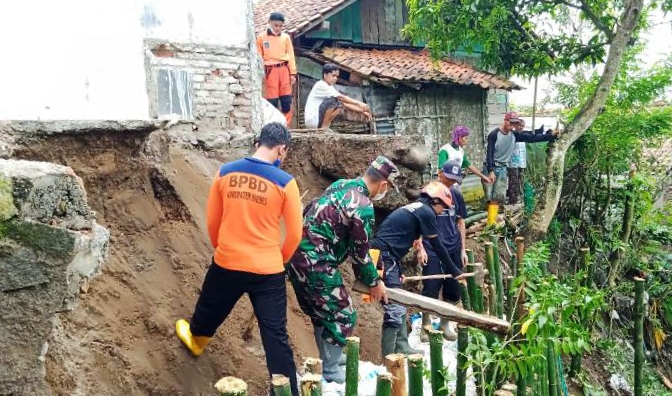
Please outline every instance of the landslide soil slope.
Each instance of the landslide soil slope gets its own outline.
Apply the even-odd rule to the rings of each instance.
[[[256,326],[250,341],[242,339],[252,313],[250,301],[244,297],[223,325],[206,353],[198,359],[191,358],[174,335],[175,319],[190,317],[212,254],[205,230],[204,208],[211,178],[221,162],[232,158],[207,158],[201,153],[166,145],[165,136],[138,132],[118,133],[93,132],[85,134],[56,136],[30,141],[15,152],[17,158],[54,162],[69,166],[83,179],[91,206],[98,213],[98,221],[111,231],[110,255],[100,276],[83,286],[79,308],[58,317],[47,355],[47,377],[56,395],[212,395],[214,383],[222,376],[231,375],[247,380],[253,394],[266,394],[267,376],[263,351]],[[309,321],[301,313],[289,283],[288,328],[297,364],[306,357],[317,356]],[[376,306],[362,304],[360,296],[354,295],[360,314],[356,335],[362,337],[362,359],[378,361],[381,314]],[[161,153],[159,162],[147,157],[146,145],[157,136],[150,151]],[[313,189],[310,180],[302,180],[301,187]],[[353,279],[349,269],[346,278]]]

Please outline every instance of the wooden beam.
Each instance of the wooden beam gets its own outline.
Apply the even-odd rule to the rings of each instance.
[[[448,279],[453,278],[453,276],[449,274],[444,274],[440,275],[436,275],[418,276],[413,276],[405,277],[404,280],[407,281],[420,281],[424,280],[441,279]],[[463,273],[464,277],[466,278],[475,277],[476,273]]]
[[[494,317],[479,314],[464,310],[451,304],[396,288],[388,288],[387,293],[388,299],[393,302],[409,307],[417,308],[424,312],[430,312],[440,316],[464,325],[499,334],[507,334],[510,328],[510,323],[504,320]],[[357,280],[353,286],[354,291],[365,294],[369,294],[369,287]]]

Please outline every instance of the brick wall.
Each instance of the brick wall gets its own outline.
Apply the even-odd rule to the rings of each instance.
[[[156,117],[166,116],[170,107],[177,118],[194,120],[200,132],[225,131],[232,138],[244,133],[260,130],[261,124],[261,77],[258,56],[248,47],[223,47],[207,45],[170,43],[149,39],[145,41],[146,65],[150,106],[150,116]],[[166,70],[172,71],[179,79],[168,81]],[[166,95],[171,96],[170,100],[176,102],[167,107]]]

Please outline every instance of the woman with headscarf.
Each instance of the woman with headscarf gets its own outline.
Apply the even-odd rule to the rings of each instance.
[[[466,126],[458,125],[453,129],[453,140],[440,148],[438,156],[438,168],[441,169],[446,161],[455,161],[460,164],[463,169],[465,168],[478,176],[486,183],[492,182],[489,177],[485,175],[475,166],[471,164],[467,157],[463,148],[466,145],[469,134],[469,130]]]

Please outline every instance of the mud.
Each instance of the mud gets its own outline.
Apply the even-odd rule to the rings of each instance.
[[[251,303],[244,296],[223,325],[206,353],[198,359],[191,358],[174,335],[174,323],[177,318],[190,318],[212,253],[206,235],[204,209],[211,179],[221,162],[233,159],[241,154],[207,155],[170,146],[162,132],[112,132],[98,131],[85,134],[62,134],[27,140],[12,153],[15,158],[48,161],[70,166],[84,181],[90,205],[97,213],[98,221],[111,231],[110,255],[101,275],[82,288],[80,305],[76,310],[58,316],[47,356],[47,377],[55,395],[211,395],[216,381],[226,375],[238,376],[248,382],[252,394],[266,394],[267,380],[264,356],[256,327],[248,343],[242,339],[251,311]],[[288,328],[297,363],[317,355],[309,322],[301,313],[289,284]],[[379,329],[382,317],[378,306],[363,304],[358,294],[354,298],[360,316],[356,334],[362,338],[362,359],[379,361]],[[303,181],[302,188],[318,191],[323,185]],[[349,266],[345,265],[347,281],[353,280]]]

